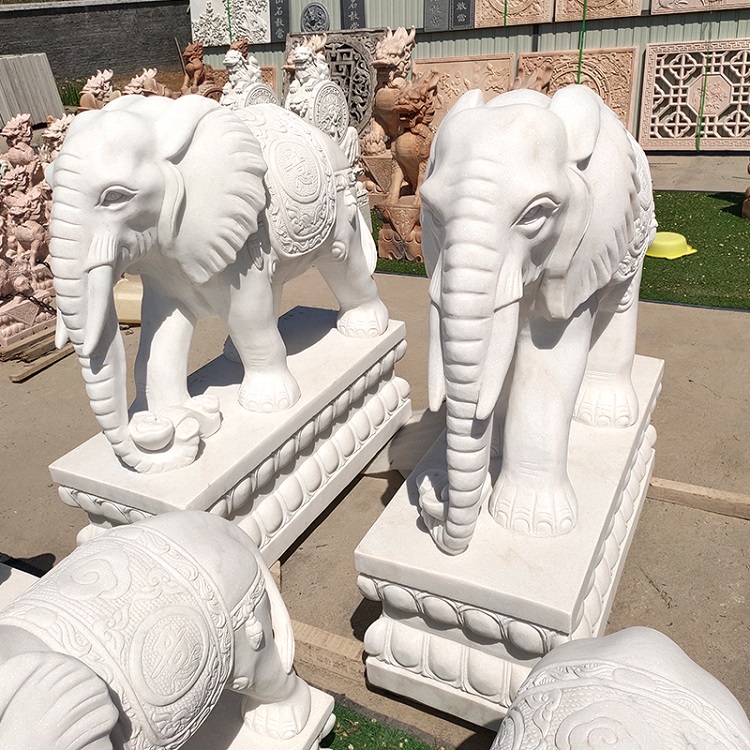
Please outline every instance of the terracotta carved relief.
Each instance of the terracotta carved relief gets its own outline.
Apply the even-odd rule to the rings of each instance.
[[[554,0],[476,0],[475,21],[475,27],[489,27],[508,26],[526,24],[548,23],[553,21],[553,14]]]
[[[697,149],[704,150],[750,150],[750,114],[747,109],[750,98],[750,80],[748,61],[750,54],[750,38],[721,41],[647,45],[641,114],[640,141],[644,148],[656,150]]]
[[[639,16],[641,12],[641,0],[586,0],[586,18],[589,19]],[[555,22],[582,20],[583,16],[584,0],[556,0],[555,7]]]
[[[652,15],[672,13],[704,12],[718,10],[726,10],[744,8],[750,7],[750,0],[651,0],[651,6],[650,11]]]
[[[434,123],[437,127],[453,104],[468,90],[477,88],[483,90],[486,101],[512,88],[514,64],[514,55],[475,56],[459,58],[414,60],[413,71],[420,74],[438,72],[437,102]]]
[[[634,85],[637,61],[637,48],[610,48],[612,49],[585,50],[583,54],[580,83],[594,90],[615,113],[625,126],[632,129],[633,100],[635,89]],[[528,75],[546,65],[552,67],[548,92],[552,94],[566,86],[577,82],[578,64],[579,53],[576,49],[571,51],[547,53],[526,53],[519,55],[518,69],[519,75]]]

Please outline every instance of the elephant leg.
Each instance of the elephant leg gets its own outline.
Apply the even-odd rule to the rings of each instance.
[[[640,270],[630,282],[624,282],[606,291],[597,311],[587,367],[577,401],[574,416],[579,421],[592,426],[617,427],[627,427],[633,424],[638,417],[639,405],[632,382],[632,368],[635,354],[640,276]]]
[[[380,299],[375,282],[368,269],[360,232],[360,220],[357,215],[354,227],[341,216],[338,223],[344,225],[343,231],[338,231],[334,243],[334,250],[330,255],[322,256],[316,259],[316,264],[332,292],[336,297],[340,307],[337,323],[338,330],[344,335],[361,338],[378,336],[386,330],[389,318],[387,309]],[[343,252],[336,252],[336,248],[343,248]]]
[[[573,528],[577,515],[577,501],[567,473],[567,458],[570,428],[576,398],[584,373],[593,323],[594,303],[593,299],[582,305],[570,320],[550,322],[540,316],[533,316],[521,326],[516,353],[515,368],[508,405],[503,444],[502,468],[490,501],[490,511],[496,521],[503,527],[534,536],[548,536],[566,533]]]
[[[223,313],[235,348],[244,367],[244,375],[238,396],[239,403],[249,411],[272,412],[290,408],[300,397],[299,386],[287,366],[285,345],[279,331],[274,309],[274,298],[270,280],[265,269],[250,267],[244,275],[238,288],[233,284],[230,291],[230,303]]]
[[[283,665],[283,661],[275,640],[269,602],[266,592],[254,611],[254,616],[263,631],[259,646],[255,645],[241,632],[237,632],[235,644],[235,663],[230,685],[231,689],[244,695],[243,705],[244,723],[255,732],[278,739],[288,739],[298,734],[306,725],[310,714],[311,698],[309,686],[292,671],[287,671]]]
[[[135,364],[136,397],[130,412],[147,410],[158,417],[169,419],[175,426],[190,416],[198,421],[201,436],[206,437],[217,431],[221,420],[218,398],[203,395],[191,398],[187,389],[187,359],[196,319],[182,303],[166,294],[162,288],[147,274],[142,277],[143,289],[141,340]]]

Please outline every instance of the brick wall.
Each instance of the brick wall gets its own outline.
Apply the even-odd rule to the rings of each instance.
[[[56,80],[90,77],[99,68],[112,68],[116,74],[140,72],[141,67],[174,68],[180,64],[174,41],[175,36],[183,48],[190,40],[189,0],[139,0],[85,3],[80,0],[32,5],[0,6],[0,48],[3,54],[46,52]]]

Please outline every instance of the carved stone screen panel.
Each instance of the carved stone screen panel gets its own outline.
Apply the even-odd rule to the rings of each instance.
[[[353,125],[361,135],[369,125],[372,113],[372,106],[376,81],[376,73],[372,63],[377,44],[384,36],[384,29],[327,32],[326,57],[330,67],[331,80],[341,87],[347,99]],[[285,60],[303,40],[304,36],[300,34],[288,35],[285,56]],[[289,78],[285,74],[283,100],[289,87]]]
[[[554,0],[476,0],[475,13],[475,27],[497,27],[530,24],[548,23],[553,21]]]
[[[637,60],[637,47],[585,50],[582,59],[580,83],[593,89],[616,114],[623,124],[632,131],[631,121],[634,107],[635,79]],[[546,53],[526,53],[519,56],[518,75],[528,74],[548,63],[552,65],[552,73],[549,93],[553,94],[562,87],[577,82],[578,62],[579,53],[576,49],[571,51]]]
[[[750,39],[708,42],[696,42],[647,45],[639,142],[644,148],[652,150],[681,150],[685,149],[716,150],[750,150]]]
[[[750,8],[750,0],[651,0],[651,5],[650,10],[651,14],[683,13],[696,12],[704,12],[718,10],[727,10],[745,8]]]
[[[484,91],[486,101],[510,89],[513,81],[514,61],[513,55],[503,55],[413,60],[412,69],[414,74],[427,74],[437,70],[440,74],[438,86],[438,103],[434,120],[436,126],[441,122],[447,112],[460,97],[468,90],[478,88]]]
[[[586,20],[605,18],[639,16],[641,12],[641,0],[586,0]],[[582,20],[583,14],[584,0],[557,0],[555,6],[555,22]],[[675,0],[681,2],[685,0]]]
[[[246,36],[252,45],[271,42],[271,24],[269,0],[229,0],[229,13],[223,0],[190,0],[190,8],[193,40],[202,42],[208,46],[228,45],[230,41],[229,19],[231,18],[231,40]]]

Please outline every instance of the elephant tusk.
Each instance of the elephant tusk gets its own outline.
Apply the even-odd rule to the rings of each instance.
[[[114,273],[114,269],[109,265],[102,265],[91,269],[88,274],[87,305],[88,309],[84,334],[83,348],[82,352],[84,357],[91,357],[100,342],[105,325],[110,314],[114,314],[113,305],[112,289]]]
[[[56,318],[55,345],[57,349],[61,349],[69,340],[68,332],[62,317],[62,313],[58,310]]]

